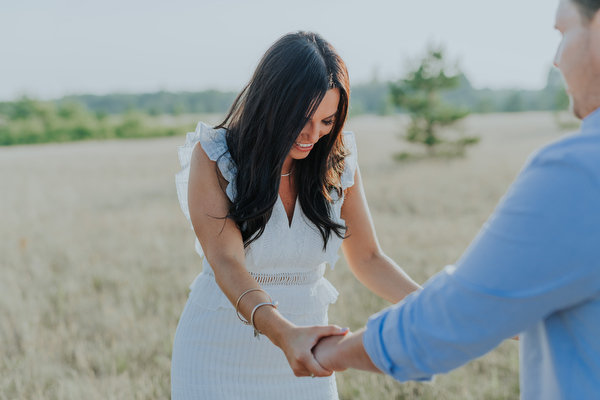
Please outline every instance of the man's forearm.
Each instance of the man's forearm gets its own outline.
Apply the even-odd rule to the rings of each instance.
[[[364,329],[364,328],[353,334],[349,334],[344,336],[334,336],[322,339],[313,350],[317,360],[324,368],[335,371],[341,371],[350,368],[373,372],[382,373],[373,363],[365,350],[362,342]]]
[[[346,340],[342,340],[340,348],[340,357],[347,366],[349,368],[381,373],[381,372],[372,362],[363,345],[363,335],[365,328],[363,328],[351,335],[343,338]]]

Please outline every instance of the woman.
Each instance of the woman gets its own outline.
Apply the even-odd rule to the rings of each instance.
[[[204,256],[203,269],[194,282],[175,335],[172,363],[172,399],[338,399],[334,376],[318,364],[310,352],[321,337],[346,334],[347,330],[327,325],[327,307],[337,299],[337,292],[323,276],[326,264],[335,265],[340,245],[352,271],[360,281],[380,296],[394,303],[418,288],[379,248],[363,191],[356,156],[356,144],[352,133],[342,133],[349,105],[349,82],[346,66],[333,47],[316,33],[298,32],[282,36],[264,55],[249,83],[236,99],[224,122],[215,128],[200,123],[179,152],[182,170],[177,176],[178,195],[184,212],[191,222],[197,237],[196,250]],[[319,379],[299,379],[294,376],[324,377]],[[270,340],[258,340],[262,334]]]

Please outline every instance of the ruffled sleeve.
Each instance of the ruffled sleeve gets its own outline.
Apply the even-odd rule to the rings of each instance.
[[[181,171],[177,173],[175,177],[177,193],[180,205],[183,212],[187,219],[191,222],[188,200],[188,189],[190,169],[190,165],[193,151],[198,142],[211,161],[216,161],[220,171],[227,183],[226,194],[232,202],[236,198],[235,186],[235,180],[237,173],[237,169],[228,151],[224,129],[215,129],[201,122],[199,122],[194,132],[187,133],[185,145],[179,147],[178,152],[179,159],[181,166]],[[204,255],[198,240],[196,238],[196,250],[200,256]]]
[[[341,184],[344,191],[348,188],[354,185],[354,178],[357,167],[357,147],[355,137],[353,132],[345,131],[347,132],[343,132],[344,143],[348,153],[345,159],[345,167],[341,177]],[[340,257],[338,253],[342,240],[341,238],[334,234],[330,239],[327,245],[326,251],[327,255],[327,260],[332,270]],[[341,225],[345,225],[345,221],[341,217],[341,210],[344,200],[344,196],[338,197],[337,192],[333,190],[332,195],[334,201],[332,211],[334,220]]]
[[[341,179],[342,189],[344,190],[354,185],[354,178],[357,167],[357,147],[354,132],[347,131],[343,133],[344,141],[346,148],[349,152],[348,156],[345,159],[345,168],[342,174]]]

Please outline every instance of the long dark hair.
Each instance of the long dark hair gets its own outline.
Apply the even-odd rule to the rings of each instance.
[[[339,88],[340,98],[334,124],[330,134],[318,141],[305,159],[295,161],[294,171],[300,204],[305,215],[318,229],[323,239],[325,248],[332,232],[343,238],[346,227],[332,221],[330,213],[333,192],[342,197],[341,178],[347,153],[341,132],[347,117],[350,90],[346,65],[333,47],[318,34],[300,31],[284,35],[269,48],[259,63],[252,78],[237,97],[224,121],[215,128],[226,128],[227,146],[232,159],[238,168],[235,186],[237,194],[229,210],[228,218],[233,219],[241,229],[244,245],[248,245],[262,235],[277,200],[283,163],[307,121],[311,118],[329,89]]]

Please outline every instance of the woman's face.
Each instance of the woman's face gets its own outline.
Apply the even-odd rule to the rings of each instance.
[[[324,97],[313,116],[306,124],[302,130],[287,157],[285,165],[292,161],[306,158],[314,146],[315,143],[324,136],[330,133],[334,125],[340,98],[340,92],[338,88],[334,88],[327,91]]]

